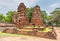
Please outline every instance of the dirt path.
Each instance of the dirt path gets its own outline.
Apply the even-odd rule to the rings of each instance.
[[[0,37],[0,41],[60,41],[60,30],[56,30],[58,37],[57,35],[57,40],[47,39],[38,37],[26,36],[22,35],[24,36],[14,37]]]

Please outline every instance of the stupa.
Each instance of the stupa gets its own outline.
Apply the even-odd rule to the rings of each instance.
[[[34,10],[32,14],[32,16],[31,23],[37,25],[37,26],[41,25],[42,27],[43,23],[43,19],[41,13],[40,7],[37,5],[34,7]]]
[[[17,13],[18,11],[17,18],[17,27],[20,28],[24,28],[22,27],[28,25],[28,18],[27,14],[28,16],[26,6],[25,7],[24,3],[22,3],[18,6],[18,10]]]

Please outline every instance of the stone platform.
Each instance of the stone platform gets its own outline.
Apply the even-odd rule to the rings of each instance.
[[[37,28],[32,28],[28,27],[29,28],[26,27],[22,29],[15,28],[17,29],[9,29],[5,30],[6,33],[19,34],[28,35],[35,36],[39,37],[52,39],[56,39],[57,36],[54,34],[56,33],[50,32],[38,31],[37,32],[36,29],[39,29]],[[34,29],[35,29],[34,31],[33,29]]]

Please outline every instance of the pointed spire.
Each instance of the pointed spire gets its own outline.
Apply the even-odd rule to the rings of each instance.
[[[41,7],[37,5],[34,7],[36,7],[40,8]]]
[[[18,12],[19,12],[24,9],[26,9],[26,5],[25,7],[24,3],[20,3],[18,7]]]

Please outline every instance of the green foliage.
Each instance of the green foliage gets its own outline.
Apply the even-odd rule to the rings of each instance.
[[[0,14],[0,19],[1,21],[4,17],[3,14]]]
[[[22,36],[21,34],[17,35],[19,34],[13,34],[5,33],[0,31],[0,36]]]
[[[33,9],[34,8],[28,8],[28,14],[29,22],[31,22],[32,15]]]
[[[3,14],[0,14],[0,22],[3,22],[4,17]]]
[[[58,26],[60,23],[60,11],[58,7],[58,9],[56,8],[55,10],[51,12],[53,18],[52,19],[50,22],[52,22],[53,26],[55,23],[55,26]]]
[[[12,21],[11,17],[5,17],[4,20],[4,22],[11,22]]]
[[[18,13],[15,11],[8,11],[6,14],[5,19],[4,17],[4,22],[6,22],[11,23],[12,21],[12,15]]]
[[[42,15],[42,17],[45,24],[47,20],[47,15],[46,11],[41,11]]]
[[[48,21],[52,19],[52,16],[46,16]]]

